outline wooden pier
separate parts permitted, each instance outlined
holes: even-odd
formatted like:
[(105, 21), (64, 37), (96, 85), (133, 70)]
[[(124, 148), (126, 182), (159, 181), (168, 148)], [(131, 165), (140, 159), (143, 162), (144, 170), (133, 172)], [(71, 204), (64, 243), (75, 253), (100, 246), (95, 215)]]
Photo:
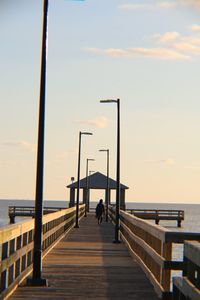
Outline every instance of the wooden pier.
[[(43, 277), (48, 280), (49, 287), (31, 287), (26, 284), (27, 277), (32, 275), (34, 220), (27, 220), (0, 228), (0, 299), (11, 299), (16, 300), (31, 299), (76, 299), (80, 300), (91, 299), (139, 299), (143, 300), (159, 299), (168, 300), (180, 298), (173, 298), (172, 281), (172, 270), (178, 270), (186, 274), (186, 263), (191, 259), (191, 255), (180, 261), (173, 260), (174, 245), (178, 243), (183, 245), (185, 241), (200, 241), (200, 234), (180, 231), (175, 232), (137, 217), (121, 210), (120, 215), (120, 236), (122, 243), (118, 244), (113, 243), (114, 234), (115, 210), (111, 205), (109, 209), (109, 222), (104, 222), (99, 226), (95, 217), (94, 213), (89, 213), (85, 218), (85, 205), (79, 205), (80, 228), (75, 228), (76, 207), (69, 208), (45, 215), (43, 219)], [(189, 264), (189, 278), (193, 284), (197, 284), (194, 277), (199, 271), (193, 268), (194, 262), (199, 269), (199, 261), (191, 261), (192, 271)], [(180, 283), (182, 279), (177, 279), (174, 283), (176, 294), (185, 293), (176, 291), (181, 287), (175, 283)], [(200, 252), (199, 247), (190, 248)]]
[(177, 221), (177, 227), (181, 227), (181, 223), (184, 219), (184, 211), (182, 210), (177, 210), (151, 209), (127, 209), (126, 211), (135, 216), (139, 218), (145, 219), (148, 220), (154, 220), (157, 225), (158, 225), (161, 220), (170, 221)]
[[(8, 215), (10, 220), (10, 224), (14, 224), (15, 222), (15, 218), (18, 217), (35, 217), (35, 207), (33, 206), (9, 206), (8, 209)], [(46, 214), (52, 213), (63, 209), (65, 208), (55, 207), (45, 207), (43, 208), (43, 212), (44, 216)]]
[(10, 300), (18, 300), (27, 299), (31, 300), (38, 299), (67, 299), (71, 300), (86, 299), (136, 299), (149, 300), (158, 299), (153, 287), (150, 283), (140, 267), (131, 257), (127, 249), (123, 243), (117, 244), (112, 243), (114, 228), (112, 224), (104, 222), (99, 226), (93, 214), (90, 213), (87, 218), (83, 218), (80, 223), (80, 228), (72, 230), (69, 235), (62, 239), (46, 257), (43, 262), (43, 277), (48, 280), (49, 287), (31, 287), (23, 286), (19, 287), (15, 293), (11, 296)]

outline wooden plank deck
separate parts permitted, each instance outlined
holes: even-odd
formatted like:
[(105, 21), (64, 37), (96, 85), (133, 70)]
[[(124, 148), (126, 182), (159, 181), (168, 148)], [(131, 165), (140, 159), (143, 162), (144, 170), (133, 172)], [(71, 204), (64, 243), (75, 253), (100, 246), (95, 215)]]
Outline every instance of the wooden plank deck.
[(27, 299), (31, 300), (42, 299), (66, 300), (103, 299), (119, 299), (154, 300), (158, 299), (152, 286), (143, 272), (130, 255), (123, 243), (119, 244), (113, 244), (114, 228), (110, 222), (106, 223), (104, 222), (99, 226), (93, 214), (89, 213), (87, 217), (81, 220), (79, 229), (73, 229), (68, 236), (61, 240), (56, 246), (45, 258), (43, 262), (43, 277), (48, 279), (49, 287), (31, 287), (23, 286), (19, 287), (9, 299), (14, 300), (20, 300)]

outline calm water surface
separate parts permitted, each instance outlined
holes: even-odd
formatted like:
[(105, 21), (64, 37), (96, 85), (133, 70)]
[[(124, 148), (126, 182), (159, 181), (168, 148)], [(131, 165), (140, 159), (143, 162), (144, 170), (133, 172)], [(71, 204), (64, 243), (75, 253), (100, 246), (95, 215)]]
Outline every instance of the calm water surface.
[[(196, 232), (200, 233), (200, 205), (194, 204), (173, 204), (161, 203), (163, 204), (155, 203), (139, 203), (127, 202), (126, 204), (127, 208), (155, 209), (181, 209), (185, 211), (185, 219), (182, 223), (182, 227), (177, 229), (176, 225), (177, 225), (175, 221), (161, 221), (160, 224), (170, 230), (177, 231)], [(35, 201), (29, 200), (0, 200), (0, 227), (4, 226), (9, 224), (8, 211), (8, 206), (11, 205), (33, 206)], [(68, 201), (44, 201), (44, 206), (48, 206), (68, 208)], [(173, 259), (178, 260), (182, 260), (183, 253), (183, 249), (182, 245), (175, 245), (173, 252)], [(95, 207), (97, 202), (91, 202), (91, 207)], [(26, 219), (24, 218), (16, 218), (16, 222)]]

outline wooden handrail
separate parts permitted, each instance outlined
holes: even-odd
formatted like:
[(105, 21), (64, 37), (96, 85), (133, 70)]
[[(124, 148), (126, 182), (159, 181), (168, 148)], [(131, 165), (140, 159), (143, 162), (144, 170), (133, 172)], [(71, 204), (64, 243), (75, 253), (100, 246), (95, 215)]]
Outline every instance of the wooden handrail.
[(183, 299), (188, 299), (193, 300), (200, 299), (200, 280), (199, 282), (200, 274), (200, 244), (199, 242), (191, 241), (193, 242), (186, 241), (184, 244), (184, 256), (185, 268), (182, 277), (177, 277), (173, 278), (173, 298), (174, 300)]
[[(120, 229), (121, 237), (129, 249), (131, 253), (141, 266), (153, 284), (159, 296), (163, 299), (171, 299), (172, 295), (171, 283), (172, 279), (171, 270), (184, 270), (185, 263), (182, 261), (173, 261), (172, 259), (173, 243), (184, 243), (184, 240), (200, 240), (200, 234), (196, 233), (180, 232), (175, 232), (161, 226), (153, 224), (121, 210), (120, 213)], [(115, 222), (115, 211), (113, 207), (109, 207), (109, 215), (112, 221)]]
[(143, 219), (154, 220), (155, 220), (156, 224), (159, 224), (159, 221), (162, 220), (173, 220), (177, 221), (177, 226), (180, 227), (181, 227), (181, 221), (185, 220), (184, 219), (184, 210), (175, 210), (157, 209), (128, 209), (125, 211), (135, 216)]
[[(32, 270), (34, 227), (34, 220), (18, 222), (17, 224), (5, 226), (0, 228), (0, 279), (0, 299), (5, 299)], [(74, 227), (75, 221), (75, 207), (65, 209), (52, 213), (43, 216), (43, 258), (50, 250), (70, 229)], [(79, 215), (80, 219), (84, 215), (85, 209), (85, 205), (80, 205)]]

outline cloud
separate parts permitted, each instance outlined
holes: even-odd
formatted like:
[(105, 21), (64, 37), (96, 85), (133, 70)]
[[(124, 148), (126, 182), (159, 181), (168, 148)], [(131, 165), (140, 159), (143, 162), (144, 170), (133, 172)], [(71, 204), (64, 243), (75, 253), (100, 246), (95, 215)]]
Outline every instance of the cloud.
[(13, 147), (19, 148), (27, 151), (35, 152), (36, 148), (37, 147), (33, 144), (23, 140), (19, 140), (21, 141), (8, 141), (3, 143), (4, 146)]
[(48, 160), (44, 163), (48, 166), (53, 166), (57, 165), (58, 167), (58, 164), (62, 164), (68, 161), (72, 156), (78, 152), (78, 148), (73, 148), (75, 149), (71, 149), (64, 151), (62, 151), (56, 154), (53, 159), (49, 160)]
[(124, 5), (119, 5), (118, 8), (126, 10), (141, 10), (152, 9), (153, 7), (153, 5), (145, 4), (122, 4)]
[(180, 36), (181, 35), (177, 32), (166, 32), (165, 34), (161, 35), (157, 34), (153, 36), (156, 38), (157, 38), (157, 40), (161, 43), (170, 43), (176, 41)]
[(173, 159), (169, 158), (168, 159), (154, 160), (147, 160), (144, 162), (151, 163), (159, 164), (166, 165), (174, 165), (175, 163), (175, 161)]
[(158, 34), (155, 34), (154, 37), (157, 43), (162, 44), (164, 44), (169, 48), (189, 57), (192, 57), (192, 55), (199, 55), (200, 53), (200, 35), (190, 35), (184, 36), (177, 32), (166, 32), (166, 33), (162, 35)]
[(119, 5), (118, 7), (119, 9), (128, 10), (147, 10), (164, 9), (171, 9), (176, 7), (177, 5), (177, 4), (173, 2), (172, 2), (163, 1), (152, 4), (147, 4), (149, 3), (143, 4), (140, 3), (136, 4), (127, 4)]
[(75, 123), (79, 123), (80, 124), (93, 126), (99, 128), (104, 128), (108, 127), (109, 120), (106, 117), (102, 116), (103, 117), (99, 117), (95, 119), (87, 120), (76, 120)]
[(124, 10), (158, 10), (162, 9), (164, 10), (169, 9), (182, 8), (180, 7), (187, 8), (191, 8), (197, 10), (197, 9), (200, 10), (200, 1), (198, 0), (183, 0), (165, 1), (158, 1), (158, 0), (153, 3), (149, 4), (148, 1), (146, 3), (142, 3), (142, 4), (138, 2), (139, 3), (130, 4), (130, 3), (119, 5), (118, 8)]
[(184, 166), (184, 169), (191, 170), (200, 170), (200, 166)]
[(196, 24), (192, 24), (194, 25), (190, 26), (190, 29), (193, 31), (200, 31), (200, 25)]
[(183, 35), (176, 31), (170, 31), (163, 34), (156, 33), (150, 37), (150, 42), (156, 44), (151, 47), (146, 47), (120, 48), (109, 48), (105, 49), (95, 48), (86, 48), (85, 50), (93, 54), (98, 55), (106, 56), (116, 58), (130, 58), (132, 59), (140, 57), (153, 58), (162, 60), (185, 61), (190, 61), (196, 56), (200, 55), (200, 25), (194, 24), (190, 28), (193, 32), (187, 35)]
[(198, 0), (177, 0), (177, 4), (178, 2), (179, 4), (184, 6), (189, 7), (196, 9), (200, 9), (200, 1)]
[(153, 37), (154, 38), (156, 42), (161, 43), (167, 44), (171, 45), (179, 43), (188, 43), (192, 45), (200, 45), (200, 35), (184, 35), (186, 36), (179, 34), (181, 33), (175, 32), (166, 32), (166, 33), (162, 35), (160, 34), (154, 34)]
[(108, 48), (108, 49), (88, 48), (86, 50), (91, 53), (99, 55), (103, 55), (111, 57), (125, 57), (129, 58), (142, 57), (155, 58), (165, 60), (190, 60), (190, 57), (184, 54), (178, 52), (178, 51), (165, 48), (140, 48), (120, 49)]

